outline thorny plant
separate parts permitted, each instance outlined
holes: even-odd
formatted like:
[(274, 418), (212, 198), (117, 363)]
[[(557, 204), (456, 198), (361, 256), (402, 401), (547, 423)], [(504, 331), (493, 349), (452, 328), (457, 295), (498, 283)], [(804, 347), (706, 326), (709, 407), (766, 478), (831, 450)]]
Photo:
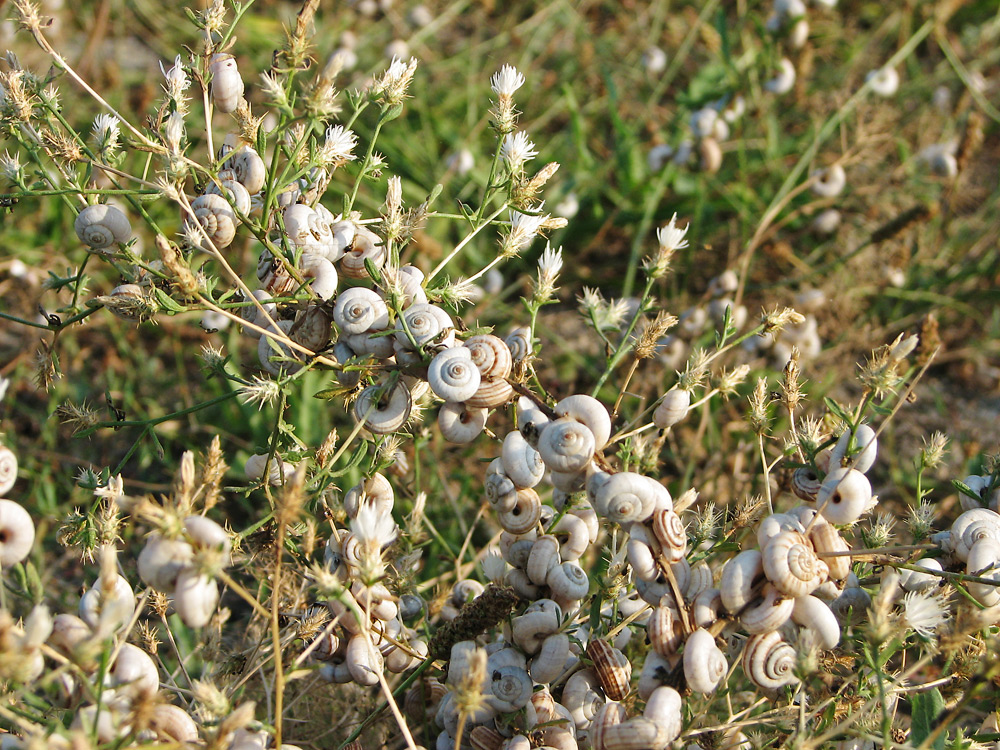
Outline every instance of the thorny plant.
[[(440, 187), (408, 207), (400, 176), (388, 176), (380, 209), (371, 196), (393, 164), (376, 150), (381, 134), (403, 116), (418, 64), (399, 58), (353, 93), (336, 90), (349, 49), (314, 67), (310, 40), (318, 1), (306, 1), (254, 93), (244, 83), (235, 31), (252, 4), (214, 2), (191, 16), (199, 40), (163, 67), (162, 98), (132, 120), (94, 89), (53, 45), (48, 24), (31, 2), (16, 0), (17, 19), (53, 65), (40, 76), (8, 53), (0, 80), (9, 200), (49, 197), (71, 212), (86, 260), (47, 284), (64, 302), (38, 320), (2, 317), (53, 334), (39, 354), (38, 382), (47, 389), (61, 374), (58, 353), (77, 326), (105, 310), (137, 325), (197, 311), (211, 331), (235, 324), (256, 346), (255, 358), (227, 354), (214, 342), (201, 350), (205, 373), (227, 387), (219, 395), (146, 419), (133, 419), (107, 394), (108, 419), (87, 403), (64, 403), (55, 411), (84, 438), (125, 429), (133, 440), (113, 467), (83, 472), (78, 481), (94, 498), (63, 521), (57, 537), (89, 566), (78, 618), (45, 589), (46, 526), (28, 499), (0, 500), (0, 669), (4, 747), (194, 746), (224, 748), (315, 747), (561, 748), (772, 747), (962, 747), (997, 739), (995, 634), (1000, 617), (1000, 460), (954, 484), (964, 512), (948, 526), (935, 510), (928, 474), (942, 463), (949, 439), (935, 432), (915, 457), (915, 492), (905, 520), (881, 506), (869, 477), (884, 430), (909, 403), (940, 347), (934, 320), (877, 348), (860, 367), (853, 403), (810, 404), (804, 383), (822, 346), (814, 313), (825, 301), (805, 289), (799, 299), (805, 313), (771, 303), (754, 323), (743, 303), (750, 259), (790, 201), (808, 189), (832, 199), (844, 188), (840, 162), (800, 179), (827, 137), (868, 97), (894, 95), (900, 66), (936, 29), (929, 19), (824, 123), (771, 202), (746, 249), (742, 267), (714, 277), (702, 302), (675, 316), (663, 294), (690, 227), (674, 216), (656, 232), (656, 247), (640, 262), (646, 231), (638, 231), (623, 289), (642, 281), (638, 298), (607, 299), (594, 287), (578, 296), (586, 338), (601, 342), (604, 361), (572, 387), (551, 378), (540, 337), (559, 291), (563, 251), (546, 244), (521, 310), (483, 326), (470, 306), (503, 263), (525, 254), (538, 236), (567, 226), (540, 199), (560, 164), (535, 169), (536, 146), (519, 126), (518, 96), (532, 84), (508, 64), (490, 78), (494, 149), (481, 195), (454, 215), (436, 208)], [(189, 416), (211, 432), (213, 408), (237, 400), (270, 421), (244, 466), (247, 483), (227, 487), (227, 455), (237, 450), (214, 435), (200, 460), (188, 450), (164, 492), (125, 491), (130, 461), (163, 426)], [(691, 113), (689, 138), (656, 154), (673, 177), (698, 153), (700, 172), (718, 173), (726, 140), (746, 105), (736, 91)], [(727, 463), (734, 481), (704, 484), (695, 471), (699, 437), (745, 400), (740, 454)], [(325, 407), (343, 416), (313, 445), (289, 407), (318, 382)], [(809, 34), (804, 5), (781, 1), (766, 26), (790, 50)], [(433, 265), (413, 250), (424, 225), (452, 221), (465, 232)], [(62, 99), (80, 90), (101, 110), (88, 128), (71, 121)], [(934, 170), (955, 176), (973, 144), (925, 155)], [(106, 295), (91, 295), (85, 270), (105, 263), (122, 282)], [(785, 56), (763, 90), (780, 97), (795, 86), (796, 66)], [(0, 494), (17, 496), (17, 452), (1, 448)], [(853, 254), (925, 218), (919, 210), (877, 230)], [(495, 235), (500, 245), (473, 274), (449, 278)], [(458, 511), (455, 529), (439, 528), (430, 505), (448, 502)], [(430, 477), (460, 449), (465, 473)], [(470, 523), (459, 499), (485, 497)], [(840, 220), (825, 212), (819, 232)], [(666, 62), (649, 50), (650, 71)]]

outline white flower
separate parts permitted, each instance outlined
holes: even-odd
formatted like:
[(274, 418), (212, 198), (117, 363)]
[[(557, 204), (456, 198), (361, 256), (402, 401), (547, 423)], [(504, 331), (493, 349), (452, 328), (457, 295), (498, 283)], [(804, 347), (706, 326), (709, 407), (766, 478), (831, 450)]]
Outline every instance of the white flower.
[(349, 161), (356, 160), (356, 156), (352, 153), (357, 144), (357, 136), (350, 130), (340, 125), (327, 127), (325, 142), (319, 153), (319, 160), (324, 164), (331, 164), (335, 166), (340, 166)]
[(22, 166), (16, 153), (12, 156), (6, 150), (0, 160), (0, 172), (8, 179), (13, 182), (17, 181), (18, 177), (21, 172)]
[(491, 78), (491, 86), (494, 93), (501, 97), (509, 97), (513, 96), (514, 92), (524, 84), (525, 80), (523, 74), (519, 73), (515, 67), (506, 64)]
[(160, 67), (166, 81), (164, 88), (169, 98), (179, 103), (183, 98), (183, 93), (191, 86), (187, 76), (184, 71), (180, 55), (176, 55), (173, 66), (169, 69), (165, 69), (161, 60)]
[(120, 134), (120, 122), (118, 118), (112, 115), (105, 113), (101, 113), (95, 118), (92, 129), (93, 139), (98, 151), (110, 154), (117, 148)]
[(535, 149), (534, 143), (530, 141), (526, 132), (508, 133), (501, 144), (501, 155), (511, 171), (518, 171), (525, 162), (536, 157), (538, 153)]
[(120, 474), (109, 478), (107, 484), (99, 486), (94, 489), (94, 496), (100, 498), (107, 499), (120, 506), (125, 497), (123, 479)]
[(494, 548), (489, 550), (483, 558), (481, 562), (481, 567), (486, 578), (493, 582), (501, 582), (507, 570), (507, 564), (503, 558), (499, 550)]
[(892, 96), (897, 92), (900, 81), (898, 72), (893, 68), (885, 67), (878, 70), (869, 72), (866, 77), (866, 82), (870, 82), (872, 91), (878, 95), (884, 97), (888, 97)]
[(166, 144), (172, 153), (179, 153), (181, 140), (184, 134), (184, 121), (183, 116), (180, 110), (174, 110), (167, 119), (165, 126), (165, 134)]
[(260, 74), (261, 86), (265, 94), (270, 101), (280, 105), (285, 105), (288, 103), (287, 96), (282, 84), (277, 75), (269, 72), (264, 72)]
[(390, 513), (382, 513), (377, 505), (371, 502), (362, 502), (357, 515), (351, 522), (351, 529), (355, 537), (362, 546), (374, 549), (380, 549), (390, 544), (395, 540), (398, 533), (398, 529)]
[(676, 222), (677, 214), (675, 213), (667, 225), (657, 230), (657, 236), (660, 247), (664, 252), (671, 252), (688, 247), (688, 241), (684, 238), (690, 227), (690, 223), (682, 229), (676, 226)]
[(779, 94), (784, 94), (790, 91), (794, 85), (796, 77), (796, 71), (791, 61), (787, 58), (782, 58), (779, 64), (780, 69), (779, 73), (775, 77), (764, 84), (764, 88), (771, 93)]
[(921, 636), (927, 638), (931, 638), (937, 630), (949, 617), (949, 613), (947, 604), (948, 594), (944, 592), (920, 591), (911, 591), (903, 597), (904, 618), (908, 626)]
[(262, 409), (265, 404), (271, 404), (280, 395), (281, 387), (277, 382), (272, 379), (255, 375), (252, 382), (238, 389), (241, 402), (245, 404), (258, 404), (258, 409)]
[(543, 252), (538, 261), (538, 266), (540, 275), (550, 276), (554, 279), (560, 272), (563, 265), (562, 252), (562, 247), (554, 249), (547, 243), (546, 248)]
[(383, 99), (388, 103), (400, 103), (415, 72), (418, 63), (416, 59), (411, 57), (409, 62), (405, 63), (400, 59), (394, 57), (389, 66), (380, 78), (375, 81), (372, 87), (372, 94)]
[[(516, 254), (528, 246), (544, 224), (549, 218), (549, 214), (528, 215), (515, 210), (511, 210), (511, 227), (510, 232), (504, 244), (504, 254)], [(536, 210), (541, 211), (542, 205)]]

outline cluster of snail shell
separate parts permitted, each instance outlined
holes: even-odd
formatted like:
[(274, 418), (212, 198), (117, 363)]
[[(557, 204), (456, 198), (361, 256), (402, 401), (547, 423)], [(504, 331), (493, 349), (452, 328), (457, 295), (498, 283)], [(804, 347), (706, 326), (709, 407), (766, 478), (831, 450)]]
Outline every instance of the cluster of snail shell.
[(698, 170), (715, 174), (721, 167), (723, 158), (722, 143), (730, 137), (730, 128), (743, 114), (745, 104), (741, 96), (737, 96), (730, 102), (726, 98), (693, 112), (689, 120), (689, 134), (675, 147), (665, 144), (654, 146), (647, 156), (648, 163), (652, 171), (659, 171), (669, 161), (678, 166), (686, 166), (697, 154)]
[(137, 570), (142, 581), (155, 590), (172, 597), (175, 611), (186, 625), (199, 628), (205, 626), (216, 611), (219, 600), (218, 584), (210, 572), (212, 566), (228, 564), (231, 548), (230, 536), (218, 523), (202, 515), (192, 515), (183, 519), (175, 535), (170, 536), (158, 531), (151, 533), (137, 559)]
[[(325, 564), (350, 591), (357, 605), (357, 612), (338, 598), (327, 603), (335, 626), (323, 630), (311, 654), (324, 663), (320, 672), (330, 681), (338, 683), (352, 682), (364, 686), (376, 685), (383, 670), (400, 673), (419, 665), (428, 655), (428, 646), (415, 630), (405, 624), (421, 614), (423, 601), (413, 595), (398, 600), (382, 582), (365, 584), (360, 574), (365, 564), (364, 540), (349, 529), (335, 529), (325, 548)], [(389, 530), (379, 542), (382, 547), (374, 552), (379, 555), (396, 537), (398, 530), (392, 518), (394, 494), (391, 484), (383, 475), (377, 473), (352, 488), (344, 495), (343, 502), (349, 518), (369, 528), (388, 526)]]

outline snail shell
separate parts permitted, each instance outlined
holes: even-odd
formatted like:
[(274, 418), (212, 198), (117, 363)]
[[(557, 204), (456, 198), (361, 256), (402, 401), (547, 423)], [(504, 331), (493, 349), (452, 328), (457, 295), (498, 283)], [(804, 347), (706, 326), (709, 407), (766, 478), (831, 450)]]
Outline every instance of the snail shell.
[(814, 171), (811, 175), (815, 178), (811, 185), (811, 190), (816, 194), (822, 197), (831, 198), (840, 194), (846, 186), (846, 173), (842, 166), (838, 164), (834, 164), (827, 168)]
[(510, 510), (498, 513), (498, 522), (503, 529), (513, 534), (523, 534), (533, 529), (538, 523), (541, 518), (542, 506), (539, 496), (533, 489), (527, 488), (517, 490), (515, 502)]
[(676, 562), (685, 557), (687, 550), (687, 539), (685, 527), (678, 514), (671, 509), (663, 509), (654, 512), (652, 518), (652, 530), (662, 546), (662, 551), (669, 562)]
[(301, 256), (300, 267), (303, 278), (310, 281), (310, 288), (315, 296), (324, 301), (331, 300), (336, 293), (338, 286), (338, 275), (334, 264), (323, 256), (308, 253)]
[(394, 494), (392, 486), (385, 476), (379, 473), (375, 473), (350, 489), (345, 495), (343, 501), (345, 510), (349, 518), (356, 519), (359, 511), (364, 503), (374, 506), (379, 515), (390, 515), (394, 506)]
[(842, 433), (831, 451), (830, 458), (831, 466), (836, 468), (845, 464), (864, 474), (871, 468), (877, 456), (877, 440), (874, 429), (865, 424), (859, 424), (853, 435), (855, 447), (849, 456), (848, 449), (853, 434), (849, 429)]
[(750, 636), (745, 645), (742, 661), (744, 672), (755, 684), (764, 689), (776, 689), (799, 681), (795, 675), (793, 671), (796, 661), (795, 649), (783, 640), (778, 631)]
[(586, 572), (574, 561), (566, 561), (551, 568), (545, 581), (551, 592), (554, 599), (567, 608), (571, 603), (583, 599), (588, 593), (590, 580)]
[[(194, 200), (191, 205), (195, 220), (207, 239), (217, 248), (223, 248), (231, 244), (234, 238), (239, 221), (236, 215), (226, 199), (219, 195), (213, 194), (205, 194)], [(189, 218), (185, 223), (190, 226)]]
[(834, 580), (844, 580), (851, 571), (851, 557), (847, 555), (840, 555), (832, 557), (824, 557), (822, 553), (839, 552), (845, 552), (850, 551), (850, 547), (842, 537), (840, 533), (831, 523), (814, 524), (809, 533), (809, 539), (820, 558), (827, 564), (829, 571), (829, 577)]
[(700, 628), (692, 633), (686, 641), (683, 660), (684, 671), (687, 684), (690, 689), (705, 694), (713, 693), (728, 670), (728, 664), (722, 652), (717, 646), (714, 638), (707, 630)]
[(701, 170), (714, 174), (720, 169), (723, 158), (722, 150), (717, 140), (711, 137), (707, 137), (700, 140), (699, 145), (699, 152), (701, 159)]
[(158, 591), (169, 594), (173, 592), (178, 575), (193, 560), (194, 550), (184, 539), (169, 539), (154, 531), (147, 539), (146, 544), (137, 559), (137, 570), (141, 580)]
[(24, 560), (30, 552), (35, 538), (35, 528), (30, 514), (20, 505), (12, 500), (0, 499), (0, 566), (6, 569)]
[(511, 353), (513, 363), (519, 363), (524, 361), (532, 354), (533, 346), (531, 339), (531, 329), (525, 325), (514, 329), (506, 338), (505, 342)]
[(502, 447), (501, 456), (504, 472), (518, 488), (528, 488), (535, 487), (541, 480), (545, 472), (545, 465), (540, 454), (533, 448), (518, 431), (511, 431), (505, 437)]
[(807, 502), (813, 502), (815, 501), (821, 485), (821, 481), (814, 470), (808, 467), (800, 467), (793, 472), (791, 483), (791, 488), (794, 494), (801, 499)]
[(355, 231), (355, 235), (351, 244), (340, 261), (343, 274), (350, 278), (363, 279), (368, 277), (368, 272), (364, 262), (369, 259), (377, 270), (384, 265), (386, 257), (386, 251), (381, 239), (374, 233), (362, 226), (358, 226)]
[(778, 535), (781, 531), (788, 530), (796, 531), (804, 534), (805, 528), (798, 518), (798, 517), (789, 513), (775, 513), (763, 519), (760, 524), (757, 531), (757, 541), (761, 549), (767, 546), (771, 539)]
[(595, 450), (595, 438), (593, 432), (582, 423), (563, 417), (544, 425), (538, 440), (538, 451), (547, 468), (562, 472), (576, 472), (585, 468), (592, 460)]
[(590, 544), (590, 533), (587, 523), (579, 516), (567, 512), (559, 518), (557, 522), (550, 527), (548, 532), (560, 540), (560, 559), (564, 561), (577, 560), (586, 552)]
[(808, 541), (802, 534), (796, 531), (786, 530), (773, 537), (762, 552), (764, 573), (779, 591), (791, 597), (802, 596), (811, 592), (827, 578), (828, 568), (826, 564), (819, 560)]
[(234, 179), (221, 179), (218, 183), (210, 182), (205, 190), (205, 194), (216, 194), (225, 199), (240, 215), (247, 216), (251, 209), (251, 196), (243, 184)]
[(778, 629), (791, 617), (795, 600), (784, 597), (772, 584), (766, 584), (763, 589), (760, 600), (753, 602), (740, 613), (740, 622), (746, 631), (752, 634), (769, 632)]
[(865, 475), (855, 469), (835, 468), (826, 475), (817, 495), (816, 503), (823, 517), (832, 524), (842, 525), (852, 523), (857, 520), (867, 508), (872, 498), (871, 486)]
[(556, 680), (565, 670), (570, 654), (570, 640), (568, 635), (564, 633), (555, 633), (546, 637), (538, 654), (532, 659), (529, 672), (532, 680), (538, 683), (545, 684)]
[(363, 686), (372, 686), (378, 684), (378, 675), (384, 667), (384, 661), (381, 653), (371, 642), (368, 636), (362, 632), (352, 636), (348, 642), (345, 658), (347, 666), (354, 681)]
[(665, 504), (661, 498), (664, 494), (669, 500), (669, 494), (662, 485), (648, 477), (632, 472), (620, 472), (606, 477), (600, 477), (595, 482), (594, 475), (588, 482), (588, 493), (598, 514), (618, 523), (642, 522), (649, 518), (660, 505)]
[(158, 703), (153, 706), (149, 719), (149, 728), (161, 742), (186, 743), (196, 743), (199, 739), (197, 725), (188, 713), (180, 707), (172, 704), (164, 703)]
[(254, 194), (260, 192), (266, 182), (266, 166), (257, 151), (249, 146), (243, 146), (230, 154), (223, 164), (223, 168), (232, 171), (236, 180), (244, 186), (249, 194)]
[(409, 390), (403, 383), (399, 381), (388, 394), (384, 394), (385, 388), (380, 385), (372, 385), (363, 390), (355, 403), (354, 412), (355, 418), (364, 422), (366, 429), (377, 434), (388, 434), (399, 430), (409, 417), (412, 401)]
[(682, 728), (682, 700), (680, 694), (672, 687), (663, 686), (655, 689), (649, 697), (643, 713), (644, 717), (657, 723), (666, 733), (671, 742), (680, 735)]
[(654, 411), (653, 416), (654, 423), (658, 428), (663, 429), (670, 427), (679, 422), (686, 416), (690, 407), (691, 395), (689, 391), (675, 387), (667, 392)]
[(432, 359), (428, 368), (427, 380), (434, 393), (446, 401), (463, 402), (475, 394), (479, 387), (481, 380), (479, 371), (472, 362), (470, 350), (460, 346), (441, 351)]
[(110, 247), (113, 243), (125, 243), (131, 236), (131, 227), (127, 217), (121, 210), (114, 206), (105, 204), (94, 204), (86, 207), (78, 214), (74, 222), (74, 228), (79, 238), (86, 244), (97, 251)]
[[(701, 561), (690, 568), (690, 574), (687, 582), (683, 590), (683, 594), (686, 601), (692, 601), (702, 592), (712, 587), (714, 580), (714, 576), (712, 571), (706, 561)], [(678, 560), (678, 564), (682, 561)]]
[(177, 579), (174, 595), (175, 608), (182, 621), (190, 627), (199, 628), (207, 625), (217, 608), (219, 597), (218, 585), (215, 580), (199, 573), (195, 570), (189, 568), (181, 572)]
[(361, 334), (371, 330), (381, 330), (387, 327), (389, 323), (388, 310), (384, 300), (375, 292), (364, 287), (354, 287), (345, 290), (338, 296), (334, 309), (334, 321), (341, 330), (348, 334)]
[[(454, 328), (453, 322), (445, 311), (431, 304), (414, 304), (407, 308), (396, 324), (396, 340), (398, 345), (407, 349), (411, 346), (403, 325), (409, 330), (418, 346), (426, 344), (437, 338), (446, 331)], [(442, 341), (443, 345), (450, 346), (453, 335), (453, 330), (450, 336), (446, 336)]]
[(648, 637), (654, 651), (664, 657), (669, 657), (676, 653), (680, 645), (683, 635), (683, 625), (673, 609), (665, 606), (657, 606), (652, 611), (646, 625)]
[(571, 713), (576, 724), (578, 730), (586, 729), (594, 718), (601, 705), (606, 701), (599, 691), (601, 683), (595, 669), (588, 668), (579, 671), (570, 676), (565, 685), (562, 696), (562, 703)]
[(118, 651), (118, 655), (108, 674), (110, 687), (117, 688), (130, 697), (151, 696), (156, 693), (159, 688), (159, 675), (156, 665), (148, 654), (138, 647), (129, 643), (123, 643)]
[(6, 495), (9, 490), (13, 488), (17, 475), (18, 463), (16, 455), (13, 451), (5, 446), (0, 446), (0, 496)]
[[(427, 303), (427, 297), (422, 285), (425, 276), (420, 269), (412, 265), (404, 265), (399, 268), (396, 274), (396, 279), (403, 296), (402, 306), (406, 307), (418, 303)], [(344, 249), (351, 244), (349, 239), (344, 245)], [(353, 232), (353, 224), (350, 230)]]
[(792, 618), (794, 622), (814, 632), (817, 637), (819, 645), (825, 649), (834, 649), (840, 641), (840, 625), (835, 615), (827, 604), (814, 596), (808, 595), (794, 600), (794, 606), (792, 612)]
[(473, 362), (484, 379), (502, 379), (507, 377), (510, 373), (512, 365), (512, 358), (510, 350), (504, 342), (498, 336), (487, 334), (473, 336), (466, 340), (464, 347), (469, 349)]
[(564, 398), (557, 403), (554, 410), (557, 416), (571, 419), (586, 425), (593, 435), (595, 448), (597, 450), (604, 448), (610, 438), (612, 426), (610, 415), (606, 407), (598, 400), (590, 396), (582, 394), (576, 394)]
[(974, 544), (984, 537), (990, 537), (1000, 540), (1000, 515), (987, 508), (974, 508), (964, 512), (953, 522), (950, 532), (950, 544), (956, 557), (963, 562), (967, 561), (969, 553)]
[(499, 378), (494, 379), (484, 378), (475, 394), (465, 401), (468, 405), (476, 407), (489, 409), (501, 407), (512, 399), (513, 388), (507, 380)]
[[(1000, 542), (991, 536), (984, 536), (973, 544), (967, 556), (966, 570), (967, 574), (1000, 582), (1000, 556)], [(1000, 603), (1000, 588), (996, 585), (970, 581), (966, 584), (969, 592), (982, 606), (990, 607)]]
[(654, 650), (650, 650), (646, 655), (637, 685), (639, 697), (647, 700), (657, 688), (664, 686), (672, 682), (672, 672), (679, 662), (679, 657), (673, 656), (669, 658), (658, 653)]
[(107, 631), (117, 630), (125, 626), (130, 619), (135, 609), (135, 599), (134, 594), (127, 580), (120, 575), (116, 575), (110, 596), (105, 597), (104, 586), (100, 576), (95, 580), (94, 585), (82, 595), (79, 605), (79, 613), (84, 622), (92, 628)]
[(613, 724), (605, 728), (603, 732), (603, 743), (605, 750), (666, 750), (672, 740), (668, 731), (658, 722), (643, 716), (629, 719), (618, 724)]
[(209, 67), (212, 76), (210, 88), (212, 100), (218, 110), (224, 113), (230, 113), (236, 110), (244, 94), (244, 83), (241, 77), (235, 58), (229, 54), (217, 54), (212, 57)]
[(587, 645), (587, 654), (592, 661), (596, 672), (606, 696), (611, 700), (620, 701), (628, 695), (631, 677), (631, 664), (627, 657), (618, 649), (601, 639), (594, 639)]
[(559, 542), (555, 536), (547, 534), (536, 538), (533, 544), (525, 567), (525, 571), (532, 582), (538, 585), (544, 585), (550, 570), (559, 565)]
[(290, 244), (302, 249), (303, 253), (310, 253), (329, 258), (333, 240), (331, 225), (316, 210), (303, 204), (296, 203), (289, 206), (283, 211), (282, 218), (286, 235)]
[[(907, 591), (925, 591), (937, 587), (943, 578), (931, 573), (924, 573), (908, 569), (899, 570), (900, 576), (900, 585)], [(943, 567), (936, 558), (923, 558), (914, 562), (915, 566), (931, 570), (942, 571)]]
[(692, 613), (694, 621), (699, 627), (706, 628), (710, 626), (719, 619), (722, 606), (721, 592), (717, 589), (713, 588), (709, 588), (698, 594), (694, 599)]
[(625, 708), (618, 702), (610, 701), (601, 706), (594, 717), (588, 734), (591, 744), (592, 750), (607, 750), (604, 740), (606, 728), (622, 723), (626, 720), (627, 714)]
[[(273, 325), (266, 327), (270, 334), (261, 336), (258, 342), (258, 358), (263, 368), (273, 375), (280, 375), (283, 371), (296, 372), (302, 365), (296, 360), (300, 356), (297, 350), (293, 351), (288, 345), (277, 340), (275, 336), (276, 329)], [(279, 320), (277, 324), (277, 330), (286, 336), (294, 325), (294, 321), (288, 320)]]
[(488, 469), (484, 482), (485, 497), (497, 512), (504, 512), (513, 508), (517, 499), (517, 487), (504, 471), (501, 459), (494, 459), (490, 466), (493, 470)]
[[(468, 444), (481, 434), (487, 421), (488, 413), (487, 409), (470, 407), (467, 403), (458, 403), (451, 402), (443, 404), (438, 413), (438, 424), (443, 437), (450, 442), (458, 444)], [(513, 493), (513, 483), (511, 489)]]
[(764, 572), (762, 556), (760, 550), (744, 550), (728, 561), (723, 569), (719, 586), (722, 603), (726, 610), (732, 614), (736, 614), (751, 601), (756, 584)]
[(529, 654), (537, 653), (541, 649), (543, 641), (559, 630), (562, 610), (557, 603), (549, 599), (539, 599), (527, 608), (523, 614), (513, 619), (511, 627), (511, 635), (515, 644)]
[(491, 667), (489, 692), (486, 696), (487, 701), (498, 713), (509, 713), (524, 707), (530, 699), (532, 694), (532, 681), (526, 669), (521, 666), (504, 666), (496, 668)]

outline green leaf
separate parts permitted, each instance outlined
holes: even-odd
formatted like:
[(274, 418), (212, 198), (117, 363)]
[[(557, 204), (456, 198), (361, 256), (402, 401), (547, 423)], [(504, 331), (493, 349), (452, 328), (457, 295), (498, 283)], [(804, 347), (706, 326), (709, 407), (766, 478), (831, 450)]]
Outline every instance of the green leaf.
[(157, 287), (153, 287), (158, 303), (161, 307), (170, 312), (175, 313), (185, 312), (185, 308), (178, 303), (165, 292)]
[(340, 397), (344, 394), (345, 390), (343, 387), (336, 387), (328, 389), (322, 390), (314, 394), (314, 398), (327, 401), (336, 399)]
[(824, 397), (824, 403), (828, 410), (849, 425), (853, 424), (853, 417), (846, 412), (842, 407), (829, 397)]
[(951, 480), (951, 484), (958, 492), (971, 498), (981, 505), (983, 500), (981, 496), (970, 487), (961, 481), (957, 480)]
[[(910, 743), (914, 746), (919, 746), (928, 738), (937, 725), (937, 720), (944, 709), (943, 697), (938, 689), (934, 688), (930, 691), (914, 694), (911, 699), (912, 717)], [(946, 735), (942, 732), (931, 745), (936, 750), (944, 750)]]

